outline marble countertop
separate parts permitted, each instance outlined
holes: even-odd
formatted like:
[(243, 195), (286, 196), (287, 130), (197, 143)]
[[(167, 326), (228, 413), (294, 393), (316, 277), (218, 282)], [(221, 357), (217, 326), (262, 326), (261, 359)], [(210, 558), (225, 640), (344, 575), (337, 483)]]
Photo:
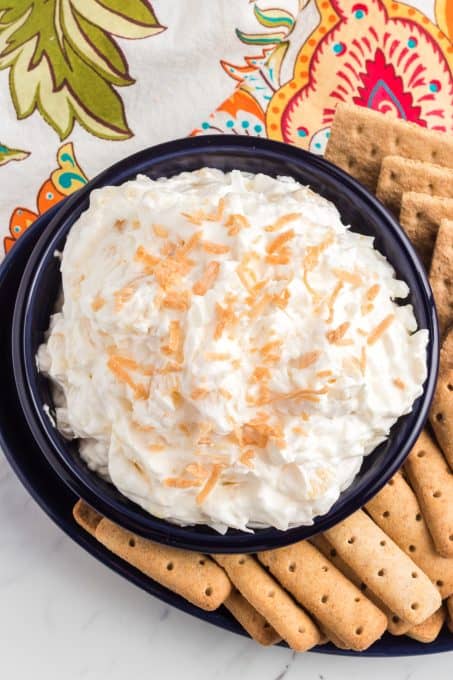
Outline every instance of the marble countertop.
[(348, 680), (352, 675), (369, 680), (426, 680), (434, 673), (436, 680), (452, 680), (453, 653), (434, 656), (387, 659), (348, 658), (314, 654), (294, 655), (291, 651), (279, 648), (265, 649), (246, 639), (217, 629), (167, 606), (136, 588), (83, 551), (57, 528), (28, 495), (0, 453), (0, 646), (0, 676), (9, 680), (105, 680), (160, 678), (192, 680), (292, 680), (299, 678), (314, 680)]

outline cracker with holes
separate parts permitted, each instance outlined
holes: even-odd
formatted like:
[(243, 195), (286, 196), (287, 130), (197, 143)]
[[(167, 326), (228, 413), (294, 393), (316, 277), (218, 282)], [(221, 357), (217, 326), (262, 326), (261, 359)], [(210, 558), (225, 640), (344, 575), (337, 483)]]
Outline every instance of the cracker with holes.
[(440, 450), (428, 432), (424, 430), (418, 439), (405, 463), (405, 468), (420, 505), (425, 520), (439, 555), (453, 559), (453, 474)]
[(305, 541), (276, 550), (258, 553), (259, 559), (288, 591), (315, 617), (326, 630), (331, 631), (346, 647), (359, 651), (366, 649), (381, 637), (387, 626), (387, 618), (372, 602), (311, 544)]
[(438, 636), (446, 619), (446, 613), (445, 609), (442, 605), (438, 610), (425, 621), (411, 628), (407, 635), (412, 638), (420, 642), (427, 644), (433, 642)]
[(437, 164), (449, 168), (453, 168), (453, 138), (447, 135), (443, 135), (414, 124), (388, 115), (384, 115), (371, 109), (350, 104), (340, 103), (337, 107), (325, 156), (329, 160), (351, 174), (374, 192), (377, 185), (382, 158), (392, 154)]
[(404, 192), (401, 201), (400, 222), (416, 249), (425, 267), (429, 271), (439, 225), (442, 219), (453, 219), (453, 198), (438, 197), (416, 192)]
[(224, 605), (252, 638), (260, 644), (264, 646), (269, 646), (277, 643), (282, 639), (275, 630), (257, 610), (234, 588), (228, 598), (225, 600)]
[(451, 469), (453, 470), (453, 328), (451, 328), (443, 341), (440, 356), (440, 364), (437, 385), (430, 412), (430, 419), (436, 438)]
[(400, 156), (391, 155), (383, 158), (380, 170), (376, 193), (377, 197), (398, 217), (400, 212), (402, 196), (404, 192), (415, 192), (446, 197), (451, 197), (453, 192), (453, 170), (445, 167)]
[(92, 536), (95, 537), (96, 529), (102, 519), (102, 515), (101, 515), (84, 501), (80, 498), (73, 508), (73, 516), (76, 522), (87, 532)]
[(438, 590), (421, 570), (374, 521), (362, 511), (358, 511), (325, 533), (327, 538), (343, 559), (396, 615), (414, 625), (421, 623), (434, 613), (441, 606), (441, 597)]
[(103, 518), (96, 528), (96, 538), (108, 549), (152, 579), (199, 607), (208, 611), (215, 610), (227, 599), (231, 592), (231, 584), (223, 570), (209, 558), (199, 553), (187, 551), (156, 543), (135, 535), (110, 521)]
[(311, 538), (310, 542), (326, 557), (353, 583), (387, 616), (387, 630), (394, 635), (403, 635), (410, 629), (411, 625), (394, 614), (361, 580), (348, 564), (345, 563), (324, 535), (318, 534)]
[(415, 563), (431, 580), (438, 588), (442, 598), (446, 598), (453, 594), (453, 559), (440, 556), (437, 551), (427, 525), (423, 517), (420, 505), (415, 494), (409, 485), (401, 475), (396, 475), (365, 507), (373, 519), (385, 532)]
[(321, 638), (318, 628), (303, 609), (299, 607), (285, 591), (261, 566), (253, 556), (236, 554), (234, 555), (215, 555), (215, 559), (225, 570), (234, 585), (247, 600), (273, 627), (292, 649), (300, 652), (305, 651), (318, 644)]
[(441, 220), (437, 235), (432, 258), (429, 276), (438, 316), (441, 338), (453, 323), (453, 219), (449, 220), (445, 219)]

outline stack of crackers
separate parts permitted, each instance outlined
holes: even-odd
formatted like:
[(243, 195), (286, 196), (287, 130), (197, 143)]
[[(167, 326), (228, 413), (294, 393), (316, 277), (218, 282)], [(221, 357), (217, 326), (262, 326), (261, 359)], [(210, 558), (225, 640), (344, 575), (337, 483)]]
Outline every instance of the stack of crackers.
[(437, 306), (442, 340), (439, 378), (430, 416), (430, 426), (421, 435), (401, 470), (368, 505), (325, 533), (287, 547), (251, 555), (242, 554), (209, 556), (153, 543), (112, 523), (80, 500), (74, 508), (74, 519), (103, 545), (148, 576), (208, 612), (224, 605), (256, 642), (269, 646), (283, 640), (295, 651), (305, 651), (329, 641), (341, 649), (364, 651), (387, 631), (394, 635), (407, 635), (423, 643), (433, 642), (446, 622), (453, 634), (453, 139), (364, 108), (341, 104), (337, 109), (326, 156), (366, 185), (398, 218), (412, 240), (429, 274)]

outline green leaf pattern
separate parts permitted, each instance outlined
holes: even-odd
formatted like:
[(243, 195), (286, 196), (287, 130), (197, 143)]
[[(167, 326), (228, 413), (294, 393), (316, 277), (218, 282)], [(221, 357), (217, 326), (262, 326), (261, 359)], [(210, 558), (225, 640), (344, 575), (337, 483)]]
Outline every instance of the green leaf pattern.
[(62, 140), (69, 135), (76, 120), (93, 135), (112, 140), (128, 139), (132, 134), (127, 122), (122, 100), (114, 88), (131, 85), (134, 81), (129, 74), (127, 61), (114, 38), (142, 39), (156, 34), (165, 29), (159, 23), (148, 0), (13, 0), (0, 0), (0, 69), (10, 69), (10, 91), (18, 118), (22, 120), (38, 110), (47, 123), (53, 127)]

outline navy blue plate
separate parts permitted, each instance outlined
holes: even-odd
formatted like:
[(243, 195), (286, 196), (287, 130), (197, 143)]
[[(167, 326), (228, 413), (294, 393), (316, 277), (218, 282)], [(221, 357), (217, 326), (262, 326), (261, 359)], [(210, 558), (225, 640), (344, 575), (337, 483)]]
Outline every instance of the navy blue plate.
[[(55, 207), (37, 220), (19, 240), (0, 267), (0, 354), (4, 359), (0, 364), (0, 446), (16, 474), (30, 494), (53, 521), (71, 538), (100, 561), (136, 585), (162, 601), (213, 625), (238, 634), (246, 635), (224, 607), (213, 613), (204, 612), (149, 579), (111, 553), (80, 528), (72, 519), (72, 509), (77, 497), (63, 481), (64, 475), (58, 468), (61, 464), (55, 453), (52, 466), (41, 452), (30, 431), (21, 410), (12, 369), (10, 327), (21, 275), (39, 236), (56, 211)], [(386, 634), (367, 651), (360, 653), (361, 657), (385, 657), (413, 655), (453, 651), (453, 635), (445, 629), (434, 643), (425, 645), (404, 636), (394, 637)], [(357, 656), (351, 652), (339, 650), (330, 645), (314, 648), (313, 652)]]
[[(67, 473), (67, 481), (75, 489), (82, 485), (84, 498), (103, 514), (132, 531), (154, 540), (167, 542), (180, 547), (207, 552), (249, 552), (274, 548), (300, 540), (327, 529), (365, 504), (388, 480), (401, 465), (425, 422), (436, 380), (438, 356), (438, 333), (435, 309), (426, 274), (409, 241), (394, 218), (364, 187), (338, 168), (319, 157), (287, 145), (255, 138), (228, 136), (215, 136), (184, 139), (145, 150), (112, 166), (68, 199), (50, 222), (37, 244), (21, 281), (13, 322), (13, 361), (17, 388), (26, 419), (40, 447), (51, 463), (58, 453)], [(206, 526), (179, 527), (150, 515), (128, 500), (114, 487), (89, 470), (78, 454), (77, 443), (66, 441), (53, 426), (43, 406), (52, 403), (49, 381), (37, 371), (35, 358), (37, 350), (43, 340), (61, 283), (58, 260), (54, 256), (55, 250), (62, 250), (69, 230), (88, 205), (91, 190), (106, 185), (118, 185), (142, 173), (155, 179), (204, 166), (217, 167), (226, 170), (237, 169), (274, 175), (289, 175), (312, 188), (336, 204), (345, 222), (352, 225), (353, 230), (376, 237), (376, 246), (391, 262), (400, 278), (406, 281), (411, 291), (408, 301), (413, 305), (419, 328), (428, 328), (430, 336), (427, 354), (428, 375), (423, 394), (415, 403), (411, 413), (399, 419), (392, 429), (388, 439), (366, 458), (357, 476), (328, 513), (315, 519), (314, 525), (299, 527), (283, 532), (272, 528), (258, 530), (253, 534), (230, 529), (224, 537)]]

